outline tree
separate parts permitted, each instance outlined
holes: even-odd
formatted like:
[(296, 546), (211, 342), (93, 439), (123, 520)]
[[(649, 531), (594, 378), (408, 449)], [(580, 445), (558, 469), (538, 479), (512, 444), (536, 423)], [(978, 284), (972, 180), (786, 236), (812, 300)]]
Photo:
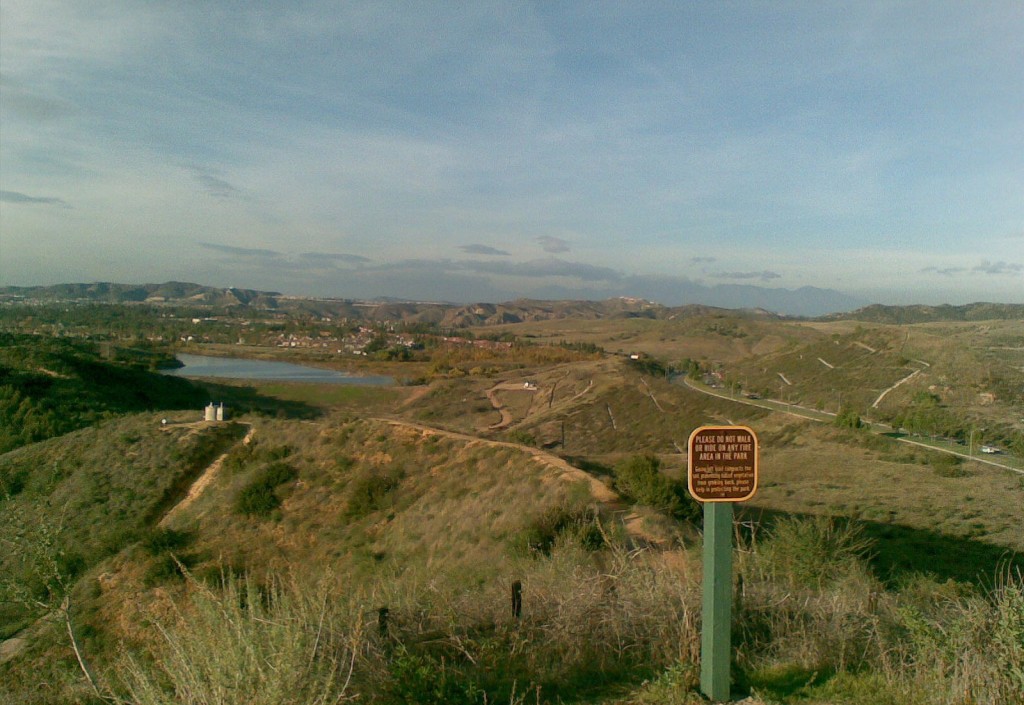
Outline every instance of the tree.
[(837, 415), (834, 422), (836, 426), (841, 428), (858, 429), (862, 428), (864, 424), (860, 416), (855, 409), (848, 407), (844, 407)]

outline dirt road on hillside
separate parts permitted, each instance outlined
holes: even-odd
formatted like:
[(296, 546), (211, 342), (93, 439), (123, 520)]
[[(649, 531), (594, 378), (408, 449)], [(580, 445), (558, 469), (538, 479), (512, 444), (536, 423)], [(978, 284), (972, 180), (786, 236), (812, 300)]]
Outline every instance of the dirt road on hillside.
[[(215, 478), (228, 454), (232, 452), (230, 448), (215, 459), (191, 485), (186, 497), (168, 511), (160, 521), (158, 525), (165, 528), (173, 517), (193, 503), (203, 492)], [(245, 424), (250, 427), (240, 443), (247, 445), (251, 442), (256, 429), (250, 424)]]
[(613, 504), (625, 506), (619, 496), (600, 480), (577, 468), (557, 456), (540, 449), (510, 442), (485, 439), (467, 434), (440, 429), (417, 423), (391, 418), (381, 418), (380, 420), (394, 426), (413, 429), (427, 435), (435, 435), (465, 442), (495, 447), (507, 447), (528, 453), (545, 465), (559, 471), (560, 475), (572, 480), (582, 480), (587, 482), (595, 499), (604, 504)]
[(573, 466), (563, 459), (541, 449), (509, 442), (484, 439), (467, 434), (440, 429), (412, 422), (391, 418), (380, 418), (376, 420), (385, 422), (392, 426), (413, 430), (425, 435), (435, 435), (472, 444), (478, 444), (493, 447), (505, 447), (525, 452), (544, 465), (557, 472), (559, 478), (569, 481), (581, 481), (586, 482), (592, 497), (603, 509), (619, 514), (623, 526), (632, 540), (634, 547), (669, 548), (669, 542), (663, 538), (654, 535), (645, 529), (643, 517), (631, 510), (629, 505), (618, 494), (599, 479), (580, 469)]

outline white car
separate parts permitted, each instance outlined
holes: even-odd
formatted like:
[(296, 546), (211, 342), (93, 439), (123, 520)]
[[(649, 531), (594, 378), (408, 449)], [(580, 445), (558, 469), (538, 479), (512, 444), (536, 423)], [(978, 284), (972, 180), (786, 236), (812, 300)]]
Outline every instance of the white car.
[(980, 449), (982, 453), (991, 454), (996, 454), (1001, 453), (999, 449), (993, 446), (983, 445)]

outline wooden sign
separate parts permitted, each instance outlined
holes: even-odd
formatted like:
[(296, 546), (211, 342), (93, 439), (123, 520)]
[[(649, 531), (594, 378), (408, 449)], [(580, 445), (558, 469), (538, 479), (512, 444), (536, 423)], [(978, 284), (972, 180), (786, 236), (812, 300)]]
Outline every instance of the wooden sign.
[(753, 430), (744, 426), (705, 426), (695, 430), (689, 438), (688, 485), (690, 494), (697, 500), (703, 502), (737, 502), (749, 500), (756, 492), (758, 481), (758, 440)]

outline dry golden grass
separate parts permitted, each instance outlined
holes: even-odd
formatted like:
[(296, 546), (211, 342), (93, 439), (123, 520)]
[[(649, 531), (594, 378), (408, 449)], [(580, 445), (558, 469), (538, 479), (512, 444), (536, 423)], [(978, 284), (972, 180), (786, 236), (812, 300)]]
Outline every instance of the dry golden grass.
[(555, 344), (566, 341), (596, 344), (609, 352), (626, 353), (643, 352), (658, 358), (673, 361), (687, 358), (731, 362), (752, 355), (772, 352), (794, 342), (815, 337), (813, 332), (789, 323), (761, 321), (726, 312), (669, 320), (656, 320), (640, 318), (621, 318), (598, 320), (554, 320), (512, 324), (481, 329), (487, 332), (507, 332), (541, 343)]
[[(891, 440), (841, 432), (814, 423), (792, 420), (774, 430), (762, 429), (760, 489), (747, 510), (845, 517), (866, 523), (879, 541), (878, 551), (887, 569), (932, 570), (938, 574), (973, 581), (981, 571), (991, 578), (1001, 555), (1024, 557), (1024, 526), (1020, 522), (1020, 507), (1024, 505), (1024, 477), (980, 464), (965, 463), (950, 473), (942, 455), (909, 449)], [(867, 447), (856, 447), (858, 439), (870, 442)]]

